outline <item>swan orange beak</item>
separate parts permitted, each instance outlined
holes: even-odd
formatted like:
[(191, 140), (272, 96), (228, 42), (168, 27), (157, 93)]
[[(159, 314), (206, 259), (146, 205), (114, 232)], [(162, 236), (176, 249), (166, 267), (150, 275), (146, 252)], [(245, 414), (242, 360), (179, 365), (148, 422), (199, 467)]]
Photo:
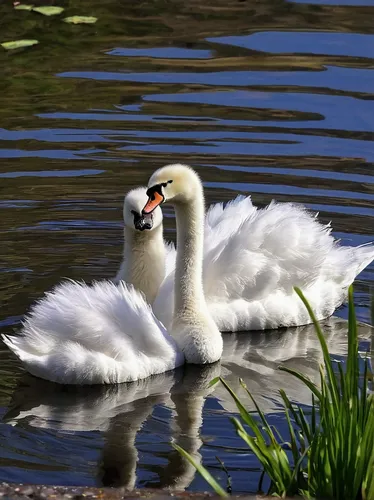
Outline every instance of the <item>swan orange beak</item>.
[(164, 196), (159, 193), (156, 191), (154, 191), (148, 200), (142, 211), (143, 214), (149, 214), (153, 212), (159, 205), (161, 205), (164, 200)]

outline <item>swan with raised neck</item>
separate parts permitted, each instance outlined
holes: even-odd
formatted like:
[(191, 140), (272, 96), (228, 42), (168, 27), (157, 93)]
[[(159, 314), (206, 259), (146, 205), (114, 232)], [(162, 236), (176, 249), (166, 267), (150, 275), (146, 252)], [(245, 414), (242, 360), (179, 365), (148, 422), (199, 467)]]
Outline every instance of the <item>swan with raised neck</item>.
[(172, 164), (161, 168), (154, 173), (149, 180), (147, 194), (149, 198), (141, 214), (146, 215), (152, 214), (163, 202), (172, 204), (175, 208), (177, 228), (177, 250), (176, 269), (174, 286), (175, 296), (174, 316), (171, 328), (171, 334), (176, 340), (178, 346), (183, 352), (188, 363), (203, 364), (215, 362), (222, 356), (223, 344), (221, 335), (209, 312), (204, 296), (202, 280), (203, 247), (204, 241), (204, 217), (205, 213), (203, 187), (199, 177), (196, 172), (186, 165), (178, 164)]
[(146, 194), (146, 188), (140, 187), (128, 192), (125, 197), (123, 206), (124, 232), (124, 243), (123, 260), (120, 268), (114, 280), (116, 282), (123, 280), (128, 284), (132, 284), (135, 288), (144, 294), (149, 304), (152, 304), (157, 294), (165, 275), (165, 266), (166, 250), (163, 235), (162, 212), (159, 206), (147, 217), (142, 216), (142, 210), (148, 198)]

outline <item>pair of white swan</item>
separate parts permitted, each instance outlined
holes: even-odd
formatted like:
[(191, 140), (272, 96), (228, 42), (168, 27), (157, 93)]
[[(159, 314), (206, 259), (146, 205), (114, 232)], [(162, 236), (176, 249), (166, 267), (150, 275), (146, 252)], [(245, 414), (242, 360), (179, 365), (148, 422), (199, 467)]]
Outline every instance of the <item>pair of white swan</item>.
[[(329, 234), (331, 229), (321, 225), (306, 210), (288, 203), (282, 204), (273, 203), (263, 210), (257, 210), (247, 198), (239, 198), (223, 209), (222, 205), (215, 205), (204, 218), (204, 200), (202, 184), (196, 173), (187, 166), (177, 164), (164, 167), (156, 171), (149, 181), (147, 194), (149, 198), (144, 207), (135, 207), (139, 192), (130, 196), (125, 207), (126, 237), (125, 260), (119, 275), (144, 292), (150, 303), (154, 298), (153, 311), (139, 291), (121, 281), (118, 285), (108, 282), (97, 282), (92, 287), (74, 282), (62, 283), (37, 303), (26, 320), (20, 337), (3, 337), (4, 341), (23, 362), (31, 374), (60, 383), (81, 384), (117, 383), (137, 380), (175, 368), (185, 362), (202, 364), (216, 362), (222, 355), (222, 331), (274, 328), (308, 323), (309, 319), (303, 305), (293, 291), (295, 285), (301, 287), (320, 319), (330, 316), (344, 300), (347, 288), (357, 274), (374, 259), (374, 245), (358, 247), (340, 247)], [(177, 252), (175, 269), (162, 280), (167, 271), (173, 268), (173, 250), (165, 247), (162, 235), (162, 217), (158, 206), (168, 201), (175, 207), (177, 226)]]

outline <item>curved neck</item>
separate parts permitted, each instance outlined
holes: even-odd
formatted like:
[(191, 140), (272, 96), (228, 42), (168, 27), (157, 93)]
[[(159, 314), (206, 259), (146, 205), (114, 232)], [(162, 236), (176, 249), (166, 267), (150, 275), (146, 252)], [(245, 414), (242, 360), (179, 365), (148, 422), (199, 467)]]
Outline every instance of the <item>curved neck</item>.
[(121, 279), (132, 284), (138, 290), (144, 293), (149, 304), (153, 302), (157, 294), (165, 275), (165, 247), (163, 239), (163, 228), (161, 223), (159, 226), (151, 231), (135, 231), (125, 227), (125, 236), (124, 255)]
[[(124, 228), (124, 257), (129, 264), (135, 258), (134, 250), (142, 252), (151, 252), (155, 248), (154, 245), (164, 245), (163, 238), (163, 226), (161, 223), (159, 226), (151, 231), (138, 231), (131, 229), (127, 227)], [(131, 266), (128, 266), (127, 271), (131, 273)]]
[(175, 277), (175, 298), (174, 315), (179, 316), (199, 311), (205, 304), (202, 281), (203, 248), (204, 236), (204, 199), (202, 186), (199, 186), (193, 199), (184, 203), (176, 203), (175, 206), (177, 230), (177, 257)]

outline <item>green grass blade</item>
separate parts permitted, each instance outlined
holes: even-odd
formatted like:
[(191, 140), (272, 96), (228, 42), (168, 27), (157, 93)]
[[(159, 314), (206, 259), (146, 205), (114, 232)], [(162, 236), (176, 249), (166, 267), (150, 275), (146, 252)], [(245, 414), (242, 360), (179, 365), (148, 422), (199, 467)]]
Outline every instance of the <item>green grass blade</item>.
[(240, 415), (244, 422), (252, 429), (256, 436), (259, 440), (263, 440), (262, 434), (255, 419), (250, 414), (243, 405), (238, 397), (224, 379), (220, 378), (221, 382), (230, 394), (234, 400), (237, 407)]
[(266, 432), (274, 445), (278, 442), (277, 441), (270, 427), (264, 414), (258, 405), (256, 401), (248, 389), (246, 385), (242, 379), (240, 379), (240, 383), (241, 385), (248, 395), (253, 403), (260, 418), (265, 428)]
[(208, 385), (209, 388), (214, 386), (215, 385), (219, 382), (220, 382), (220, 377), (218, 377), (220, 376), (216, 377), (210, 381), (210, 383)]
[(322, 395), (317, 386), (306, 376), (297, 371), (284, 366), (279, 366), (279, 370), (286, 372), (294, 376), (303, 382), (311, 391), (317, 398), (317, 399), (321, 399)]
[(288, 424), (288, 430), (290, 434), (291, 444), (291, 449), (293, 457), (294, 463), (295, 464), (297, 463), (300, 457), (298, 447), (297, 445), (297, 441), (294, 429), (290, 418), (289, 412), (290, 411), (286, 408), (285, 412), (287, 424)]
[(325, 367), (327, 374), (329, 382), (332, 400), (335, 406), (337, 406), (339, 398), (339, 390), (337, 385), (337, 381), (334, 373), (330, 356), (324, 335), (311, 307), (302, 292), (298, 287), (293, 288), (304, 304), (312, 320), (322, 349)]
[(231, 494), (232, 492), (232, 480), (231, 476), (228, 471), (223, 461), (217, 456), (216, 455), (216, 460), (219, 462), (222, 469), (225, 472), (227, 480), (227, 484), (226, 491)]
[(302, 433), (307, 439), (310, 443), (311, 435), (311, 431), (310, 426), (305, 417), (302, 408), (296, 405), (297, 411), (294, 407), (290, 401), (284, 390), (281, 389), (280, 392), (285, 408), (289, 410), (293, 417), (297, 426), (298, 426)]
[(359, 376), (358, 359), (358, 349), (357, 328), (357, 324), (354, 305), (353, 292), (353, 288), (351, 284), (348, 291), (348, 305), (349, 309), (348, 320), (348, 345), (347, 368), (347, 397), (350, 399), (357, 396), (357, 384)]
[(227, 497), (228, 494), (219, 484), (209, 472), (207, 469), (200, 464), (196, 463), (192, 456), (181, 447), (173, 443), (172, 446), (185, 458), (192, 464), (201, 475), (208, 483), (212, 487), (216, 494), (222, 497)]

